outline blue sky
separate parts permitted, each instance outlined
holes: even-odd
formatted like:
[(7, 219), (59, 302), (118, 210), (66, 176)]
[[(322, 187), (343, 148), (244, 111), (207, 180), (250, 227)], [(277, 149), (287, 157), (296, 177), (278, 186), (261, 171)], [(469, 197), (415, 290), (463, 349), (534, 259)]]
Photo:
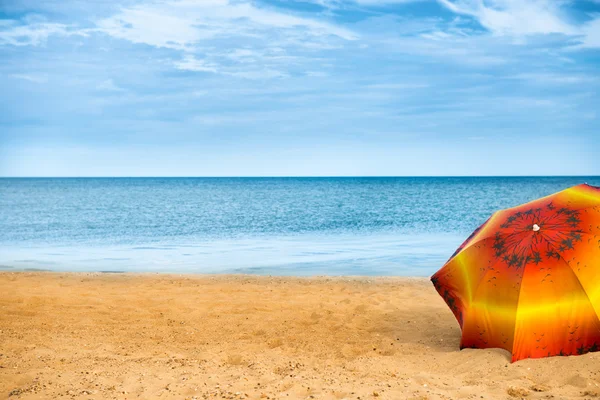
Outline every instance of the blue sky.
[(123, 1), (15, 0), (0, 2), (0, 176), (216, 176), (451, 175), (600, 175), (600, 0), (299, 0), (251, 1), (215, 0)]

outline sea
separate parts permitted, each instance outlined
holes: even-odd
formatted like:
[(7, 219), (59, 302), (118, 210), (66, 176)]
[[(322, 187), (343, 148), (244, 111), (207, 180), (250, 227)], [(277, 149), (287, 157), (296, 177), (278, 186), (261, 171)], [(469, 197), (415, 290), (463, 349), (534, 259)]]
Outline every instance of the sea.
[(511, 207), (583, 183), (600, 186), (600, 177), (380, 177), (334, 178), (0, 178), (0, 271), (37, 270), (117, 273), (122, 272), (179, 273), (231, 273), (306, 276), (320, 275), (353, 276), (429, 276), (439, 269), (466, 237), (496, 210)]

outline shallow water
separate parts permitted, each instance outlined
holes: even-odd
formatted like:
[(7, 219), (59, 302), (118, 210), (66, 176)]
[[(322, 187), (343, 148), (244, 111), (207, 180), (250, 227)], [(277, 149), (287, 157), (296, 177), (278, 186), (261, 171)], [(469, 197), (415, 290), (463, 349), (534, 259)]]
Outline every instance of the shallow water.
[(28, 268), (77, 271), (226, 272), (290, 275), (395, 275), (427, 276), (439, 268), (466, 236), (497, 209), (514, 206), (583, 182), (600, 186), (600, 177), (558, 177), (500, 178), (104, 178), (0, 179), (0, 269), (23, 269)]

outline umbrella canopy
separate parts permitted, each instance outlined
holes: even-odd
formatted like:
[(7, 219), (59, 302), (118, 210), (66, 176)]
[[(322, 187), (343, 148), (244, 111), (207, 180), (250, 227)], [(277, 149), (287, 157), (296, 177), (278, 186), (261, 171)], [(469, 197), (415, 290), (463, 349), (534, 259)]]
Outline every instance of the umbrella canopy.
[(437, 291), (444, 299), (458, 320), (462, 331), (461, 348), (502, 348), (511, 352), (513, 362), (522, 359), (561, 355), (571, 355), (600, 350), (600, 188), (582, 184), (517, 207), (496, 212), (463, 243), (448, 261), (431, 279)]

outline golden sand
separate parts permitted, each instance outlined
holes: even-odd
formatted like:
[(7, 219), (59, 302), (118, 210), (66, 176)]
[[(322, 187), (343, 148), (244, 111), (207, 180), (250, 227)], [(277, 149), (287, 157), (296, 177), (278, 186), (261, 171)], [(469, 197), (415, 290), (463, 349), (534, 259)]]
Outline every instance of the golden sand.
[(98, 399), (154, 398), (189, 399), (219, 398), (236, 399), (415, 399), (600, 398), (600, 352), (580, 356), (525, 360), (510, 365), (508, 353), (502, 350), (458, 350), (460, 331), (456, 320), (426, 278), (307, 278), (235, 276), (128, 275), (0, 272), (0, 398), (44, 399), (65, 398)]

